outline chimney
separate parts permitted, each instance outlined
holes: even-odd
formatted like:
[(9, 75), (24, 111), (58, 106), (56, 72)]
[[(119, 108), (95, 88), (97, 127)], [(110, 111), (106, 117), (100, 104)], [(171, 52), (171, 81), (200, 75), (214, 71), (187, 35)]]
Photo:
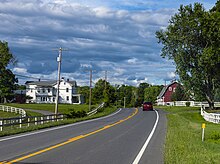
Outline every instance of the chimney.
[(69, 78), (68, 77), (67, 82), (69, 82)]
[(40, 83), (40, 78), (38, 80)]

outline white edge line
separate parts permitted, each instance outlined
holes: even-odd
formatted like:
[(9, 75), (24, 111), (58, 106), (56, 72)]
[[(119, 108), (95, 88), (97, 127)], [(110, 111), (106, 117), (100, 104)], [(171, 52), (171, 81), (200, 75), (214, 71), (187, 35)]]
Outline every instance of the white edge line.
[(132, 164), (138, 164), (140, 160), (143, 155), (143, 154), (149, 143), (156, 129), (159, 119), (159, 115), (157, 111), (155, 109), (154, 111), (156, 112), (157, 116), (157, 118), (153, 128), (150, 134), (144, 144), (140, 151), (136, 157)]
[(78, 122), (71, 124), (60, 126), (51, 128), (38, 131), (34, 132), (30, 132), (30, 133), (18, 135), (10, 137), (4, 138), (5, 139), (0, 139), (0, 142), (13, 139), (19, 138), (32, 135), (38, 134), (46, 132), (55, 130), (64, 128), (72, 126), (74, 126), (86, 123), (95, 121), (107, 118), (115, 115), (119, 113), (122, 109), (120, 108), (119, 110), (114, 113), (110, 114), (110, 115), (94, 119), (83, 121), (82, 122)]

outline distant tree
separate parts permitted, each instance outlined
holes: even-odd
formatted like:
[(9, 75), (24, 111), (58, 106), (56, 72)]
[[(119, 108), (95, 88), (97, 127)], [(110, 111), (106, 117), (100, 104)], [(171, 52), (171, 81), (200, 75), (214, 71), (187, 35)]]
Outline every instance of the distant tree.
[(16, 87), (15, 83), (19, 82), (18, 81), (15, 77), (15, 76), (9, 68), (8, 70), (7, 66), (10, 64), (15, 64), (16, 61), (14, 57), (10, 51), (7, 42), (4, 42), (0, 41), (0, 102), (7, 102), (8, 99), (12, 99), (14, 94), (13, 91), (14, 89), (15, 91)]
[(89, 98), (90, 90), (89, 86), (80, 86), (82, 87), (77, 87), (78, 93), (82, 95), (84, 97), (86, 105), (87, 104), (89, 104)]
[(144, 93), (144, 100), (147, 101), (154, 103), (156, 101), (157, 97), (161, 91), (163, 87), (164, 86), (151, 86), (147, 88), (145, 88)]
[(220, 23), (219, 0), (215, 7), (210, 11), (205, 11), (202, 5), (198, 3), (195, 3), (194, 6), (190, 5), (185, 6), (181, 5), (179, 10), (177, 14), (172, 17), (166, 30), (157, 31), (156, 36), (163, 45), (162, 52), (162, 57), (168, 57), (169, 59), (173, 59), (176, 65), (176, 71), (179, 75), (181, 81), (187, 89), (192, 91), (195, 94), (205, 98), (208, 102), (211, 109), (215, 108), (214, 107), (214, 98), (215, 88), (219, 85), (220, 81), (220, 56), (219, 58), (220, 51), (219, 47), (220, 43)]
[(151, 85), (147, 83), (140, 83), (138, 88), (137, 91), (137, 101), (136, 105), (138, 106), (142, 106), (141, 105), (144, 101), (144, 93), (145, 89), (149, 87)]

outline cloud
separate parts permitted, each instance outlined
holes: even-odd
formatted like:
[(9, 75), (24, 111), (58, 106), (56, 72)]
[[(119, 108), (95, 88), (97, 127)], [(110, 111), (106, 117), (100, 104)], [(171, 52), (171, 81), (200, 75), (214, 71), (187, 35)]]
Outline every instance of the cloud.
[[(58, 49), (61, 47), (69, 49), (67, 51), (63, 51), (62, 55), (61, 76), (70, 77), (76, 80), (79, 84), (87, 84), (83, 80), (88, 78), (88, 74), (83, 71), (84, 67), (90, 65), (97, 72), (94, 72), (94, 80), (104, 77), (104, 71), (108, 71), (108, 78), (111, 83), (118, 83), (135, 85), (142, 81), (146, 81), (157, 84), (162, 83), (165, 78), (171, 78), (166, 74), (170, 72), (175, 72), (175, 66), (170, 62), (160, 57), (161, 45), (158, 45), (155, 35), (155, 31), (166, 28), (168, 21), (183, 1), (180, 2), (168, 0), (157, 1), (129, 0), (124, 0), (120, 1), (116, 0), (109, 1), (97, 0), (92, 1), (70, 0), (35, 0), (31, 1), (27, 0), (9, 0), (0, 2), (0, 38), (8, 42), (11, 52), (17, 57), (19, 64), (12, 71), (33, 77), (43, 77), (47, 79), (52, 79), (56, 78)], [(208, 7), (216, 2), (211, 0), (205, 3)], [(183, 4), (195, 2), (187, 0)]]

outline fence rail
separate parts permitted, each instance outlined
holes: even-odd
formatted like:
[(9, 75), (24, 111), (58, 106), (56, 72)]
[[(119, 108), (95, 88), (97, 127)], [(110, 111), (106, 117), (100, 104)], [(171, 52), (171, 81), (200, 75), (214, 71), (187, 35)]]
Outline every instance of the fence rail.
[(41, 124), (57, 121), (62, 120), (64, 119), (64, 115), (60, 114), (56, 115), (52, 114), (54, 115), (35, 116), (37, 117), (30, 116), (32, 117), (22, 117), (8, 118), (0, 119), (0, 131), (3, 131), (4, 129), (5, 128), (11, 126), (19, 128), (26, 127), (28, 127), (32, 125), (43, 125)]
[[(174, 101), (172, 102), (158, 102), (157, 105), (162, 105), (177, 106), (186, 106), (186, 103), (190, 103), (188, 104), (192, 107), (200, 107), (202, 106), (209, 107), (209, 106), (208, 102), (203, 102), (189, 101)], [(216, 107), (220, 107), (220, 102), (215, 102), (214, 105)]]
[(26, 111), (24, 109), (13, 107), (2, 105), (0, 105), (0, 110), (6, 112), (17, 113), (21, 115), (22, 117), (26, 117)]
[(95, 109), (87, 113), (88, 116), (90, 116), (97, 113), (98, 109), (103, 108), (105, 103), (104, 102), (101, 104)]
[(218, 123), (216, 124), (220, 123), (220, 114), (216, 113), (209, 113), (204, 110), (205, 108), (205, 106), (202, 106), (201, 109), (201, 114), (206, 121), (214, 123)]

